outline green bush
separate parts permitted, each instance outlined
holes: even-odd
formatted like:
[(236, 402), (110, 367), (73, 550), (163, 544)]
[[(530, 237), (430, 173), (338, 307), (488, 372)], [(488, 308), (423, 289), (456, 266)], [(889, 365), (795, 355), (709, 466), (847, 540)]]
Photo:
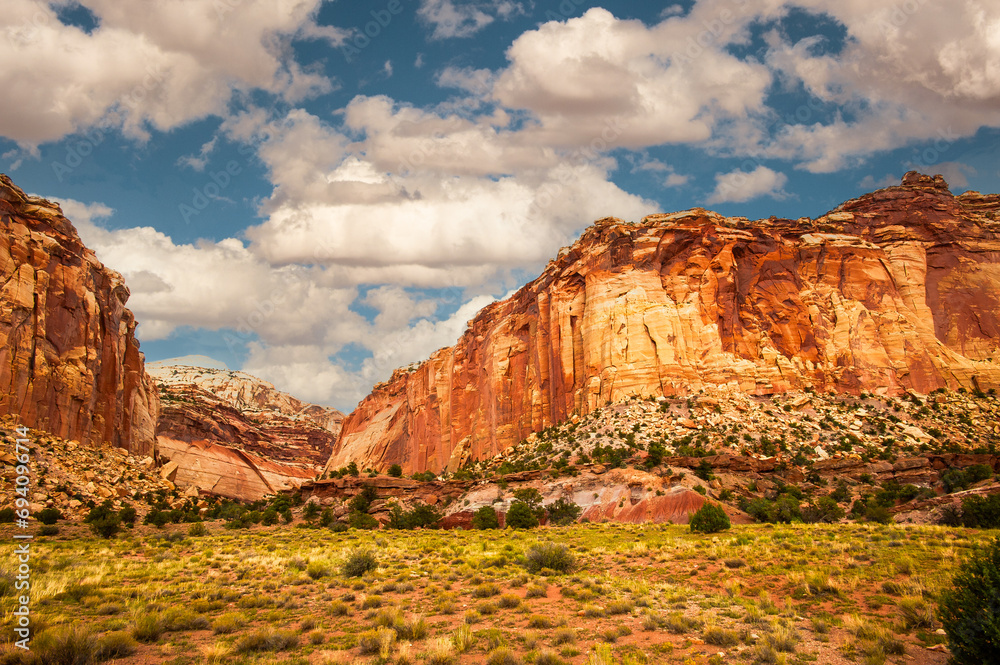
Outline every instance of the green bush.
[(43, 525), (39, 527), (37, 534), (40, 536), (44, 536), (57, 535), (59, 532), (59, 527), (54, 525)]
[(513, 502), (506, 515), (506, 527), (513, 528), (530, 529), (538, 526), (539, 522), (538, 517), (528, 504), (519, 500)]
[(47, 507), (37, 513), (36, 517), (39, 522), (44, 525), (53, 525), (60, 519), (62, 519), (62, 514), (57, 508), (51, 507)]
[(472, 519), (472, 526), (477, 529), (481, 530), (490, 529), (499, 529), (499, 521), (495, 510), (490, 506), (483, 506), (474, 513)]
[(976, 551), (961, 565), (950, 586), (941, 592), (937, 614), (948, 636), (952, 660), (957, 665), (976, 665), (1000, 662), (1000, 614), (997, 610), (1000, 605), (1000, 537), (988, 545)]
[(355, 511), (349, 514), (348, 523), (351, 528), (366, 530), (373, 530), (379, 527), (378, 521), (374, 517), (363, 512)]
[(543, 569), (547, 569), (563, 573), (571, 571), (576, 563), (575, 558), (566, 545), (548, 542), (532, 545), (525, 553), (525, 564), (530, 572), (537, 573)]
[(16, 516), (15, 512), (13, 508), (6, 508), (0, 509), (0, 523), (14, 523)]
[(120, 519), (123, 524), (134, 525), (137, 517), (137, 512), (134, 506), (130, 505), (125, 505), (120, 510), (118, 514)]
[(443, 516), (441, 512), (431, 506), (424, 504), (419, 504), (409, 511), (403, 511), (401, 507), (397, 504), (392, 507), (390, 511), (390, 516), (389, 527), (396, 529), (409, 529), (434, 527), (440, 520)]
[(546, 506), (545, 509), (548, 514), (549, 523), (560, 526), (564, 526), (574, 523), (579, 517), (582, 512), (582, 508), (574, 502), (561, 498), (556, 501)]
[(802, 512), (803, 521), (807, 523), (819, 523), (817, 522), (832, 523), (837, 522), (845, 516), (845, 512), (831, 496), (825, 496), (819, 498), (815, 503), (808, 506)]
[(207, 535), (208, 531), (203, 522), (197, 522), (192, 524), (188, 529), (188, 535), (192, 537), (198, 537)]
[(347, 577), (360, 577), (365, 573), (374, 570), (378, 567), (378, 562), (372, 550), (362, 548), (354, 550), (350, 553), (342, 567), (342, 573)]
[(349, 501), (348, 506), (352, 512), (358, 512), (367, 513), (371, 505), (377, 498), (377, 489), (372, 485), (365, 485), (358, 494), (357, 494)]
[(1000, 528), (1000, 493), (989, 496), (970, 496), (962, 498), (961, 517), (962, 525), (972, 528)]
[(401, 465), (397, 464), (394, 464), (389, 467), (388, 471), (388, 475), (394, 477), (398, 477), (396, 478), (402, 477), (403, 473)]
[(731, 525), (729, 517), (721, 507), (713, 503), (706, 502), (703, 506), (690, 517), (689, 524), (691, 531), (703, 533), (715, 533), (729, 529)]

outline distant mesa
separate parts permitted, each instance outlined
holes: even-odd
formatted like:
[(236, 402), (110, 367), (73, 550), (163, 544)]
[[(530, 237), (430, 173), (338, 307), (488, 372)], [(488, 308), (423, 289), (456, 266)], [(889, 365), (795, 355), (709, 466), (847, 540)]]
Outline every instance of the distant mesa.
[(439, 350), (413, 370), (399, 370), (376, 387), (345, 420), (328, 471), (352, 462), (381, 471), (398, 462), (406, 472), (456, 470), (471, 460), (494, 459), (534, 432), (632, 396), (657, 397), (718, 390), (767, 395), (805, 389), (895, 396), (909, 390), (925, 394), (937, 388), (986, 390), (1000, 386), (1000, 196), (968, 192), (954, 197), (943, 178), (910, 172), (901, 183), (846, 202), (819, 218), (749, 220), (700, 209), (651, 215), (635, 225), (613, 218), (599, 220), (517, 293), (480, 311), (455, 346)]
[(146, 363), (147, 367), (151, 372), (159, 368), (165, 367), (182, 366), (201, 368), (224, 370), (229, 370), (228, 365), (222, 361), (206, 356), (196, 354)]

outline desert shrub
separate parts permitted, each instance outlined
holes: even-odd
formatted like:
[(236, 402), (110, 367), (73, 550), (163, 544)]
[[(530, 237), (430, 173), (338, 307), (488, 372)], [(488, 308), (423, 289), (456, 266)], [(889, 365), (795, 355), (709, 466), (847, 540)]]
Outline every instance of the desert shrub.
[(16, 516), (14, 509), (10, 507), (0, 509), (0, 523), (14, 523)]
[(37, 534), (40, 536), (44, 536), (57, 535), (60, 530), (58, 526), (52, 525), (43, 525), (39, 527)]
[(582, 508), (574, 502), (561, 498), (545, 507), (548, 514), (549, 523), (554, 525), (563, 526), (574, 523), (579, 517), (582, 512)]
[(401, 465), (397, 464), (392, 464), (388, 470), (388, 475), (394, 477), (398, 477), (396, 478), (402, 477), (403, 473)]
[(90, 629), (80, 625), (62, 626), (41, 631), (31, 642), (31, 649), (40, 658), (41, 662), (53, 665), (86, 665), (92, 662), (96, 654), (97, 648), (97, 639)]
[(374, 570), (378, 567), (378, 562), (373, 552), (368, 549), (361, 548), (353, 551), (349, 554), (342, 567), (342, 572), (345, 577), (360, 577), (365, 573)]
[(390, 528), (410, 530), (408, 529), (434, 527), (443, 516), (441, 512), (434, 508), (425, 504), (419, 504), (415, 506), (409, 511), (403, 511), (398, 504), (393, 506), (390, 512), (390, 520), (389, 524)]
[(314, 580), (317, 580), (330, 574), (330, 569), (326, 562), (321, 560), (313, 560), (307, 565), (306, 572), (308, 576)]
[(387, 658), (392, 651), (396, 641), (396, 632), (391, 629), (385, 627), (374, 630), (365, 631), (358, 636), (358, 646), (362, 655), (376, 655), (383, 659)]
[(94, 534), (104, 538), (111, 538), (121, 530), (121, 518), (118, 513), (114, 510), (113, 503), (107, 499), (104, 503), (91, 509), (83, 521), (89, 524)]
[(198, 537), (207, 535), (208, 531), (206, 527), (203, 522), (194, 522), (188, 529), (188, 535), (192, 537)]
[(114, 631), (101, 636), (97, 641), (94, 655), (94, 659), (99, 662), (114, 659), (127, 657), (131, 655), (136, 651), (137, 645), (135, 640), (127, 632), (121, 631)]
[(845, 511), (840, 507), (835, 499), (830, 496), (819, 497), (815, 503), (808, 506), (802, 511), (802, 517), (804, 522), (809, 523), (833, 523), (838, 521), (845, 516)]
[(226, 613), (216, 618), (211, 627), (215, 634), (229, 634), (237, 632), (245, 625), (246, 621), (242, 614), (235, 612)]
[(948, 637), (953, 661), (956, 665), (969, 665), (994, 662), (1000, 662), (1000, 614), (996, 610), (1000, 602), (1000, 536), (989, 544), (977, 550), (961, 565), (950, 586), (941, 592), (938, 608), (938, 616)]
[(683, 616), (680, 612), (674, 612), (664, 617), (662, 621), (663, 627), (668, 631), (675, 634), (682, 634), (696, 630), (701, 627), (701, 622), (695, 619)]
[(989, 496), (970, 496), (962, 498), (961, 517), (962, 525), (972, 528), (1000, 528), (1000, 493)]
[(533, 665), (566, 665), (566, 661), (565, 661), (552, 651), (542, 650), (536, 657)]
[(724, 629), (720, 627), (713, 626), (705, 629), (702, 635), (702, 638), (706, 644), (723, 647), (732, 647), (739, 643), (739, 635), (734, 631)]
[(538, 598), (543, 598), (547, 596), (547, 587), (543, 584), (529, 584), (526, 589), (525, 599)]
[(379, 527), (378, 521), (370, 515), (364, 512), (356, 511), (349, 514), (348, 523), (351, 528), (365, 530), (373, 530)]
[(137, 518), (137, 512), (134, 506), (130, 505), (125, 505), (119, 510), (118, 514), (120, 519), (123, 524), (134, 525)]
[(299, 639), (295, 632), (278, 630), (271, 628), (261, 628), (240, 637), (235, 643), (234, 648), (237, 653), (244, 654), (262, 652), (282, 651), (297, 646)]
[(491, 506), (483, 506), (474, 513), (472, 519), (472, 526), (477, 529), (481, 530), (490, 529), (499, 529), (499, 521), (496, 513)]
[(451, 640), (455, 650), (459, 653), (464, 653), (470, 650), (475, 642), (476, 638), (472, 630), (469, 626), (463, 624), (459, 626), (451, 636)]
[(173, 607), (166, 610), (160, 615), (160, 623), (164, 632), (196, 630), (208, 628), (210, 624), (207, 618), (189, 609)]
[(707, 502), (697, 511), (690, 516), (689, 525), (691, 531), (703, 533), (715, 533), (729, 529), (731, 525), (729, 517), (721, 507), (711, 503)]
[(39, 522), (44, 525), (53, 525), (60, 519), (62, 519), (62, 514), (57, 508), (51, 507), (47, 507), (37, 513), (36, 517)]
[(500, 594), (500, 589), (498, 585), (494, 583), (489, 582), (487, 583), (483, 583), (477, 586), (473, 590), (472, 595), (477, 598), (487, 598)]
[(164, 630), (159, 614), (153, 613), (151, 614), (141, 614), (136, 617), (132, 629), (132, 635), (136, 640), (146, 643), (151, 643), (156, 642), (160, 638)]
[(872, 503), (865, 508), (864, 517), (866, 521), (884, 524), (888, 524), (892, 521), (892, 517), (887, 508), (881, 505)]
[(511, 593), (503, 594), (498, 601), (499, 606), (504, 609), (510, 609), (518, 607), (521, 603), (521, 599), (518, 595)]
[(500, 647), (490, 652), (486, 660), (486, 665), (524, 665), (524, 660), (517, 655), (507, 647)]
[(506, 526), (510, 528), (521, 529), (530, 529), (538, 526), (539, 522), (538, 517), (528, 504), (522, 501), (518, 500), (513, 502), (506, 516)]
[(528, 626), (532, 628), (547, 629), (552, 627), (552, 620), (548, 616), (537, 614), (532, 614), (528, 620)]
[(910, 630), (915, 629), (929, 629), (934, 626), (935, 618), (935, 614), (933, 609), (922, 597), (907, 597), (901, 599), (898, 604), (898, 608), (901, 620), (906, 629)]
[(537, 573), (543, 569), (547, 569), (563, 573), (571, 571), (575, 565), (575, 558), (566, 545), (548, 542), (533, 545), (525, 552), (526, 566), (530, 572)]
[(364, 513), (368, 511), (371, 505), (377, 498), (377, 489), (372, 485), (364, 485), (359, 493), (352, 497), (348, 504), (349, 509), (353, 512), (360, 512)]

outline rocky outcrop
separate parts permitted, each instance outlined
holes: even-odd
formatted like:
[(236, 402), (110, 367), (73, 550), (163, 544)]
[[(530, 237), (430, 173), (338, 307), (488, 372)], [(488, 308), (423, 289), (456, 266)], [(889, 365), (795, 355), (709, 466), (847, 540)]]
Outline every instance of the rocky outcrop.
[(148, 370), (159, 386), (162, 408), (157, 430), (160, 456), (177, 464), (176, 483), (182, 486), (196, 485), (200, 490), (236, 499), (253, 500), (297, 485), (318, 475), (332, 451), (344, 415), (337, 410), (303, 402), (276, 389), (272, 384), (242, 372), (198, 367), (151, 363)]
[(24, 425), (52, 433), (61, 438), (93, 445), (111, 444), (137, 455), (153, 455), (158, 404), (157, 393), (144, 369), (144, 359), (134, 335), (136, 322), (125, 304), (130, 294), (120, 274), (104, 266), (83, 244), (71, 222), (64, 217), (58, 204), (27, 195), (0, 173), (0, 363), (0, 414), (16, 414)]
[(561, 251), (538, 278), (507, 299), (481, 310), (455, 347), (440, 349), (421, 365), (396, 371), (389, 381), (377, 385), (346, 420), (329, 467), (337, 468), (352, 460), (380, 470), (399, 462), (406, 471), (456, 469), (470, 459), (491, 458), (537, 430), (630, 396), (686, 394), (720, 386), (759, 396), (803, 388), (880, 394), (925, 393), (939, 387), (988, 389), (1000, 385), (1000, 197), (967, 193), (955, 198), (941, 178), (909, 173), (900, 185), (862, 196), (815, 220), (727, 218), (703, 209), (647, 216), (638, 225), (605, 218), (589, 228), (574, 245)]

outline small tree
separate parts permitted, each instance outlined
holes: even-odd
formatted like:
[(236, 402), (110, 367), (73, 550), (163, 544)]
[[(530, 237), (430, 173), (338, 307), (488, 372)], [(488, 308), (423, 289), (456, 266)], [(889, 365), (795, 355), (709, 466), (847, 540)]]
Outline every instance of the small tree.
[(689, 518), (689, 526), (691, 531), (703, 533), (716, 533), (731, 528), (730, 519), (723, 509), (717, 505), (707, 502)]
[(582, 512), (582, 508), (574, 502), (561, 498), (545, 507), (551, 524), (562, 526), (568, 525), (576, 521)]
[(481, 530), (490, 529), (499, 529), (499, 521), (495, 510), (490, 506), (483, 506), (474, 513), (472, 519), (472, 526), (477, 529)]
[(401, 465), (397, 464), (392, 464), (388, 470), (388, 475), (397, 478), (402, 477), (403, 471)]
[(539, 521), (537, 515), (528, 504), (519, 500), (513, 502), (506, 515), (506, 526), (510, 528), (516, 528), (529, 529), (539, 526)]
[(37, 514), (38, 521), (44, 525), (51, 525), (56, 523), (60, 519), (62, 519), (62, 514), (57, 508), (51, 507), (46, 507)]
[(1000, 614), (996, 609), (1000, 604), (1000, 537), (989, 545), (974, 552), (968, 560), (962, 564), (951, 585), (942, 591), (939, 602), (938, 615), (948, 636), (952, 660), (957, 665), (975, 665), (1000, 662)]
[(321, 512), (320, 505), (316, 502), (310, 501), (305, 504), (302, 514), (306, 521), (311, 523)]

